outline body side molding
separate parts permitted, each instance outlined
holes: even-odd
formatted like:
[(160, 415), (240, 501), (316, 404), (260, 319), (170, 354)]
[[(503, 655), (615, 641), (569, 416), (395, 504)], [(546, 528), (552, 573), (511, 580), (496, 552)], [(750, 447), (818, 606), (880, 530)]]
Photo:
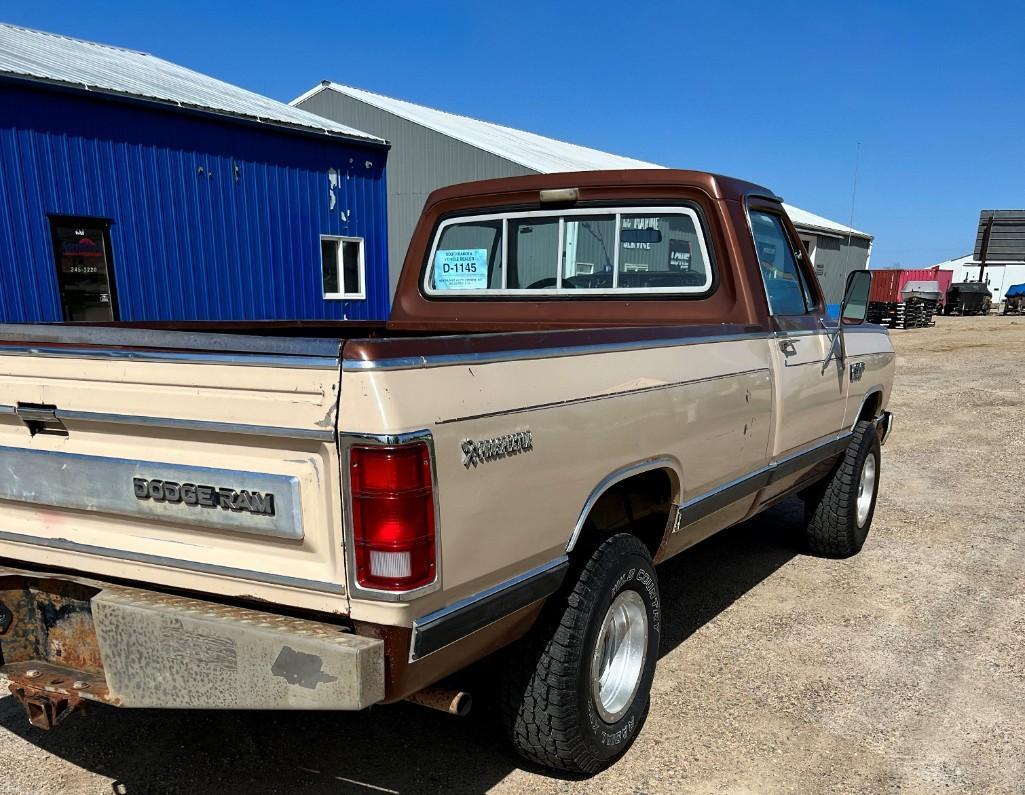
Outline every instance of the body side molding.
[(549, 562), (413, 621), (409, 661), (416, 661), (514, 612), (554, 593), (561, 585), (569, 566), (568, 555), (563, 555)]

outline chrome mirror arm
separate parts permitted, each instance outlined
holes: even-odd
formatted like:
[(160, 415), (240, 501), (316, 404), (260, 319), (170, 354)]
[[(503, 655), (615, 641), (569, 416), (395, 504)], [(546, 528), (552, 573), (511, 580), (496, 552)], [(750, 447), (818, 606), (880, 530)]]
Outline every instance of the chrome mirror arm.
[[(841, 338), (842, 330), (842, 323), (840, 323), (832, 334), (827, 354), (822, 366), (821, 373), (825, 373), (835, 354), (838, 358), (838, 360), (842, 365), (844, 357), (844, 352)], [(837, 353), (838, 342), (840, 342), (840, 351)]]

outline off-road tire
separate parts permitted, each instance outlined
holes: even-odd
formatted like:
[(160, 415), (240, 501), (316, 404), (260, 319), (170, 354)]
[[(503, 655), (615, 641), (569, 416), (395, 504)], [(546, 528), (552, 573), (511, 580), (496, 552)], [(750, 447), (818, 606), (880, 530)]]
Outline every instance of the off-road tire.
[[(526, 638), (508, 651), (501, 684), (501, 709), (506, 731), (518, 752), (533, 763), (567, 772), (593, 774), (610, 765), (628, 749), (642, 728), (649, 709), (650, 690), (660, 643), (661, 613), (657, 578), (647, 548), (633, 535), (617, 534), (604, 541), (592, 553), (573, 563), (561, 590), (549, 599), (537, 624)], [(607, 724), (597, 712), (591, 682), (591, 664), (602, 622), (615, 597), (629, 588), (640, 594), (647, 614), (647, 642), (640, 680), (630, 706), (616, 722)]]
[[(869, 421), (860, 421), (856, 425), (845, 453), (829, 477), (817, 488), (805, 493), (806, 525), (807, 544), (813, 553), (833, 557), (848, 557), (858, 553), (866, 540), (874, 514), (880, 479), (880, 443), (875, 424)], [(857, 518), (857, 502), (863, 467), (870, 454), (875, 454), (876, 474), (873, 486), (871, 504), (864, 522), (859, 525)]]

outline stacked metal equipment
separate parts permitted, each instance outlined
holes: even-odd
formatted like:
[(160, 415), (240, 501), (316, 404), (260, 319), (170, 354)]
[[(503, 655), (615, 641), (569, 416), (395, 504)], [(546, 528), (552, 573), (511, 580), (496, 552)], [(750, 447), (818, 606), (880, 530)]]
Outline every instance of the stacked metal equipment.
[(935, 324), (934, 316), (942, 309), (945, 292), (943, 282), (950, 280), (946, 272), (931, 270), (879, 270), (874, 272), (868, 311), (868, 321), (896, 329), (927, 327)]

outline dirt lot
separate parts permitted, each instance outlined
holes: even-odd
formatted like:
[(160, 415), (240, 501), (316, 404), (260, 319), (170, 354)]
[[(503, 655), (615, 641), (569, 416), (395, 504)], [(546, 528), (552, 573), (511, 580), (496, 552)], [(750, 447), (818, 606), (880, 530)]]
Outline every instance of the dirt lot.
[(899, 353), (897, 386), (892, 404), (898, 425), (883, 455), (883, 486), (871, 536), (862, 555), (847, 561), (818, 560), (800, 552), (794, 504), (719, 535), (660, 569), (667, 621), (649, 721), (632, 750), (614, 767), (588, 782), (552, 777), (522, 765), (498, 735), (485, 709), (462, 721), (407, 705), (348, 715), (176, 713), (93, 711), (50, 735), (28, 727), (12, 697), (0, 699), (0, 793), (291, 792), (616, 792), (1025, 791), (1025, 544), (1021, 536), (1025, 503), (1025, 318), (941, 318), (936, 328), (893, 333)]

